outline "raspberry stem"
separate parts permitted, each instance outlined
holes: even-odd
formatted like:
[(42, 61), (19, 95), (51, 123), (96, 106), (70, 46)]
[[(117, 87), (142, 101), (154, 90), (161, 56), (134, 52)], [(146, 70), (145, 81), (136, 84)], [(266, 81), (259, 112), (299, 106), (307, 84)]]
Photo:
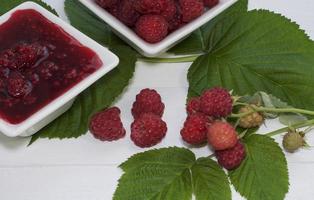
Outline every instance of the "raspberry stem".
[(236, 118), (241, 118), (251, 114), (255, 112), (262, 112), (279, 113), (295, 113), (309, 115), (314, 115), (314, 111), (307, 110), (303, 109), (293, 108), (273, 108), (261, 107), (253, 105), (250, 105), (253, 110), (245, 113), (233, 114), (229, 117)]
[(197, 54), (199, 55), (186, 56), (182, 57), (178, 57), (162, 58), (153, 58), (143, 57), (139, 57), (140, 60), (144, 62), (153, 63), (177, 63), (192, 62), (196, 60), (201, 54)]
[(284, 133), (285, 133), (291, 129), (292, 128), (296, 129), (301, 128), (308, 127), (312, 125), (314, 125), (314, 119), (310, 120), (309, 120), (305, 122), (302, 122), (294, 124), (293, 125), (282, 128), (275, 131), (270, 132), (264, 135), (271, 137)]

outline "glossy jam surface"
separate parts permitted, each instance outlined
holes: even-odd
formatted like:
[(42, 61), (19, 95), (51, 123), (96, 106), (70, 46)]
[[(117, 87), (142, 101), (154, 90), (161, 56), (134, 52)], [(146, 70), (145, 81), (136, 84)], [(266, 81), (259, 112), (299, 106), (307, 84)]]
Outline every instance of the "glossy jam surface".
[(90, 49), (81, 45), (78, 41), (65, 32), (61, 27), (51, 22), (35, 10), (29, 9), (27, 10), (20, 10), (13, 13), (9, 20), (0, 25), (0, 118), (12, 124), (17, 124), (22, 122), (36, 112), (52, 101), (66, 92), (82, 80), (100, 68), (103, 64), (97, 54)]

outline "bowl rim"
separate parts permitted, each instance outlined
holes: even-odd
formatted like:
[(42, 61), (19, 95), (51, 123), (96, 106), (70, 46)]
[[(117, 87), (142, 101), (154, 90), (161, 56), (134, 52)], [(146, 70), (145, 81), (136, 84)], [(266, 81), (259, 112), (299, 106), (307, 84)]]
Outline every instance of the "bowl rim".
[(97, 5), (96, 0), (79, 0), (79, 1), (105, 22), (127, 40), (128, 43), (138, 50), (144, 51), (142, 52), (138, 52), (145, 56), (150, 57), (155, 57), (159, 55), (167, 50), (175, 44), (175, 42), (179, 41), (183, 39), (195, 30), (205, 24), (238, 1), (239, 0), (220, 0), (220, 3), (207, 11), (201, 16), (175, 31), (170, 34), (160, 42), (152, 44), (145, 41), (141, 38), (131, 29), (125, 25), (112, 15), (104, 9)]
[(39, 123), (53, 113), (57, 111), (64, 105), (68, 103), (87, 88), (99, 79), (118, 65), (119, 59), (116, 55), (87, 36), (41, 6), (36, 3), (29, 1), (24, 3), (23, 3), (12, 9), (0, 17), (0, 25), (8, 21), (13, 13), (18, 10), (33, 9), (41, 14), (51, 22), (61, 27), (64, 31), (83, 45), (91, 49), (98, 55), (101, 60), (103, 64), (99, 69), (75, 85), (66, 92), (49, 103), (37, 111), (21, 123), (17, 124), (11, 124), (0, 117), (0, 132), (10, 137), (15, 137), (21, 135), (26, 131), (31, 128), (38, 123)]

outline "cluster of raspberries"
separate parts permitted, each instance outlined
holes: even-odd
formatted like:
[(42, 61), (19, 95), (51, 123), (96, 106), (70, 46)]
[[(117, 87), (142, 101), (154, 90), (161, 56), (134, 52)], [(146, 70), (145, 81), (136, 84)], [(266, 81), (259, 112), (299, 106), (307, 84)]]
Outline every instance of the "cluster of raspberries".
[(156, 43), (165, 38), (168, 34), (172, 32), (200, 16), (204, 13), (206, 9), (210, 9), (219, 3), (219, 0), (96, 0), (96, 3), (117, 18), (123, 23), (131, 28), (133, 28), (138, 35), (146, 41), (150, 43)]
[(221, 119), (229, 116), (232, 112), (233, 106), (233, 100), (231, 95), (225, 88), (217, 88), (208, 89), (204, 91), (200, 97), (193, 98), (188, 102), (186, 107), (188, 115), (183, 127), (180, 133), (184, 141), (192, 145), (201, 145), (207, 143), (215, 150), (215, 154), (220, 165), (229, 170), (237, 168), (244, 159), (246, 155), (244, 146), (238, 138), (238, 134), (233, 126)]
[[(161, 118), (163, 114), (165, 106), (161, 99), (161, 96), (154, 90), (148, 89), (144, 89), (136, 96), (136, 100), (133, 104), (132, 110), (132, 114), (134, 118), (134, 121), (131, 125), (131, 140), (138, 146), (144, 148), (153, 146), (157, 144), (165, 137), (167, 130), (167, 125)], [(116, 107), (113, 107), (100, 112), (93, 115), (91, 119), (89, 128), (94, 137), (103, 141), (110, 141), (117, 140), (125, 136), (125, 130), (121, 121), (120, 114), (120, 109)]]

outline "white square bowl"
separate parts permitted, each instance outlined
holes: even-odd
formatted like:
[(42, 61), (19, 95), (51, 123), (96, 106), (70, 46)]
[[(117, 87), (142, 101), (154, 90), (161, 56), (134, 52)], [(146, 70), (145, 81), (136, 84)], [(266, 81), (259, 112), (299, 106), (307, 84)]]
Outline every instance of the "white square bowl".
[(35, 10), (40, 13), (46, 18), (53, 23), (59, 26), (67, 33), (82, 44), (97, 53), (103, 64), (98, 70), (91, 74), (73, 87), (68, 90), (67, 92), (55, 99), (24, 121), (19, 124), (11, 124), (0, 118), (0, 132), (10, 137), (23, 136), (30, 136), (38, 131), (69, 109), (73, 103), (76, 96), (78, 95), (95, 82), (100, 78), (117, 66), (119, 62), (119, 58), (114, 54), (93, 40), (82, 33), (47, 10), (35, 3), (31, 2), (25, 2), (0, 17), (0, 25), (7, 21), (15, 11), (19, 10), (30, 9)]
[(220, 0), (220, 3), (214, 7), (208, 10), (201, 16), (184, 26), (168, 35), (166, 38), (159, 42), (154, 44), (149, 43), (145, 41), (141, 38), (131, 29), (118, 20), (118, 19), (102, 8), (95, 3), (95, 0), (78, 0), (82, 3), (103, 20), (110, 26), (112, 27), (113, 31), (134, 48), (140, 53), (145, 56), (150, 57), (155, 57), (165, 52), (171, 48), (190, 35), (194, 31), (203, 25), (228, 8), (232, 5), (239, 0)]

